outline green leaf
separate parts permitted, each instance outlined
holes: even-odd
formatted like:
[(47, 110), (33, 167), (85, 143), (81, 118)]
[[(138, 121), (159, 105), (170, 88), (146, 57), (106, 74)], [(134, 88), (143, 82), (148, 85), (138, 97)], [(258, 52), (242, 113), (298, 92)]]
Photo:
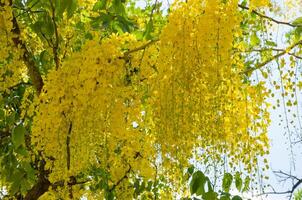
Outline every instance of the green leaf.
[(265, 44), (269, 46), (277, 47), (277, 44), (275, 42), (267, 40), (266, 42), (265, 40)]
[(6, 121), (7, 125), (13, 125), (16, 119), (16, 116), (15, 112), (12, 112), (11, 114), (6, 117)]
[(125, 18), (126, 17), (121, 16), (117, 16), (117, 19), (119, 23), (119, 25), (123, 31), (124, 32), (130, 32), (130, 27), (133, 26), (132, 22)]
[(12, 175), (11, 180), (12, 184), (10, 188), (10, 193), (14, 194), (18, 192), (19, 192), (21, 186), (21, 182), (24, 177), (25, 173), (24, 175), (24, 172), (19, 169), (16, 169)]
[(193, 174), (192, 179), (190, 183), (190, 190), (191, 194), (196, 194), (197, 196), (202, 195), (205, 193), (204, 187), (206, 180), (206, 178), (204, 174), (200, 171), (197, 171)]
[(121, 1), (122, 0), (113, 0), (112, 4), (112, 8), (115, 14), (121, 15), (122, 16), (126, 16), (125, 8)]
[(102, 10), (106, 8), (107, 0), (100, 0), (96, 2), (93, 7), (93, 11), (95, 11)]
[(24, 156), (28, 156), (28, 152), (24, 146), (20, 146), (14, 151), (18, 154)]
[(114, 200), (114, 196), (113, 192), (108, 192), (106, 195), (106, 200)]
[(194, 166), (193, 165), (189, 167), (187, 171), (190, 175), (192, 175), (194, 171)]
[(295, 19), (292, 23), (292, 25), (293, 25), (297, 26), (302, 25), (302, 17), (299, 17)]
[(217, 200), (218, 194), (217, 193), (213, 191), (210, 191), (202, 195), (202, 198), (205, 200)]
[(25, 129), (22, 125), (18, 125), (18, 126), (14, 128), (12, 135), (12, 141), (14, 145), (14, 146), (16, 149), (20, 146), (25, 144), (25, 134), (26, 130)]
[(15, 194), (19, 191), (20, 187), (20, 183), (19, 182), (15, 182), (15, 181), (11, 184), (10, 188), (10, 192), (11, 194)]
[(243, 181), (242, 180), (239, 172), (236, 172), (235, 177), (235, 184), (238, 191), (241, 191)]
[(52, 19), (48, 14), (44, 14), (42, 18), (41, 18), (33, 24), (32, 23), (31, 28), (40, 38), (44, 39), (44, 36), (48, 37), (46, 38), (51, 38), (53, 36), (55, 28), (54, 29), (54, 25)]
[(27, 192), (31, 187), (31, 185), (28, 180), (24, 179), (23, 178), (20, 182), (20, 191), (22, 195), (25, 195)]
[(250, 41), (252, 46), (256, 46), (260, 44), (261, 41), (257, 35), (256, 32), (252, 32), (254, 33), (251, 35)]
[(147, 191), (151, 191), (153, 183), (151, 182), (153, 181), (148, 181), (148, 184), (146, 188)]
[(68, 4), (67, 9), (67, 17), (70, 18), (72, 17), (77, 7), (77, 0), (66, 0)]
[(237, 195), (233, 197), (232, 200), (241, 200), (243, 199), (239, 196)]
[(36, 174), (35, 176), (36, 171), (35, 170), (30, 164), (31, 163), (25, 162), (23, 163), (22, 164), (22, 165), (24, 169), (24, 170), (26, 173), (28, 179), (32, 180), (36, 180)]
[(60, 18), (64, 17), (63, 16), (63, 14), (66, 9), (68, 5), (67, 3), (69, 2), (65, 0), (56, 0), (55, 2), (55, 6), (56, 16)]
[(43, 21), (39, 21), (35, 22), (35, 23), (31, 25), (31, 29), (37, 34), (40, 35), (41, 33), (41, 27), (43, 23), (41, 22)]
[(209, 192), (213, 192), (214, 191), (209, 178), (207, 176), (206, 178), (208, 190)]
[(230, 188), (232, 183), (233, 177), (230, 173), (225, 173), (223, 178), (222, 187), (225, 192), (229, 192)]
[(242, 1), (241, 5), (246, 6), (247, 4), (247, 0), (243, 0), (245, 1)]
[(245, 192), (249, 190), (250, 181), (250, 177), (247, 176), (245, 179), (244, 184), (244, 188), (243, 186), (242, 192)]
[(294, 30), (294, 34), (296, 38), (300, 38), (302, 31), (302, 27), (298, 27)]
[(144, 38), (148, 40), (152, 39), (151, 33), (153, 32), (153, 21), (151, 20), (147, 23), (146, 28), (144, 34)]
[(0, 109), (0, 118), (1, 122), (3, 118), (4, 119), (5, 114), (4, 110)]
[(48, 14), (46, 14), (43, 23), (42, 21), (43, 25), (41, 29), (46, 36), (51, 37), (53, 36), (55, 29), (52, 19)]

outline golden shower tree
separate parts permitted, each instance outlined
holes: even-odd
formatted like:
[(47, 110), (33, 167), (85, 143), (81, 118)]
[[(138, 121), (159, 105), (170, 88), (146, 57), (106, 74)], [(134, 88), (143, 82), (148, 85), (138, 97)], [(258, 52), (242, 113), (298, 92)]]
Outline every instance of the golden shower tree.
[[(136, 6), (136, 1), (108, 0), (1, 0), (0, 9), (0, 140), (0, 183), (3, 194), (1, 198), (12, 199), (79, 199), (84, 197), (88, 199), (168, 199), (189, 195), (187, 170), (193, 164), (205, 166), (216, 174), (219, 168), (226, 172), (256, 176), (258, 162), (267, 162), (265, 156), (270, 148), (266, 130), (270, 122), (267, 98), (271, 92), (266, 86), (264, 81), (253, 81), (253, 72), (261, 70), (264, 79), (268, 75), (261, 68), (302, 44), (300, 40), (291, 43), (287, 49), (276, 54), (261, 54), (258, 60), (249, 60), (249, 50), (264, 42), (267, 48), (274, 44), (262, 41), (256, 31), (266, 33), (265, 24), (275, 20), (263, 14), (261, 10), (271, 5), (268, 1), (202, 0), (174, 1), (168, 11), (161, 9), (161, 1), (147, 2), (145, 9)], [(236, 178), (236, 187), (241, 189), (242, 180)]]

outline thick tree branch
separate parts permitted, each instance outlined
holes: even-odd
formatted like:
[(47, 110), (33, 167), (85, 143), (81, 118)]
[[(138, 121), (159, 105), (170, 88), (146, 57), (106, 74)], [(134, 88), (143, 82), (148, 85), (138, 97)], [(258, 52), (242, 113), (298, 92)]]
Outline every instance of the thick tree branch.
[[(302, 25), (297, 25), (287, 22), (277, 20), (271, 17), (265, 15), (255, 10), (251, 10), (251, 12), (262, 18), (264, 18), (275, 23), (285, 25), (292, 27), (302, 27)], [(250, 10), (250, 8), (245, 6), (241, 4), (238, 4), (238, 8), (239, 7), (242, 9), (246, 10)]]
[[(55, 190), (59, 188), (59, 187), (63, 187), (65, 185), (65, 181), (63, 180), (52, 183), (49, 181), (47, 177), (48, 177), (49, 171), (45, 171), (43, 168), (43, 173), (39, 175), (39, 177), (38, 182), (34, 185), (32, 189), (28, 191), (28, 192), (24, 198), (24, 200), (36, 200), (51, 188), (53, 190)], [(89, 182), (91, 180), (78, 181), (77, 182), (76, 177), (72, 176), (68, 182), (67, 181), (67, 186), (71, 187), (75, 185), (79, 185), (84, 184)]]
[(48, 178), (49, 171), (47, 170), (45, 170), (45, 166), (46, 162), (43, 160), (41, 160), (39, 165), (38, 172), (39, 172), (38, 179), (37, 183), (29, 190), (24, 198), (21, 197), (21, 199), (28, 200), (36, 200), (46, 192), (48, 191), (49, 187), (51, 184)]
[[(23, 60), (25, 64), (27, 67), (29, 76), (38, 94), (40, 94), (41, 91), (43, 86), (43, 80), (37, 66), (36, 65), (32, 58), (33, 57), (27, 48), (25, 44), (21, 39), (20, 37), (21, 33), (17, 20), (13, 12), (12, 24), (13, 22), (13, 27), (12, 31), (15, 35), (15, 37), (13, 39), (15, 46), (22, 49), (24, 53), (23, 54)], [(10, 2), (10, 6), (12, 6), (12, 0)]]

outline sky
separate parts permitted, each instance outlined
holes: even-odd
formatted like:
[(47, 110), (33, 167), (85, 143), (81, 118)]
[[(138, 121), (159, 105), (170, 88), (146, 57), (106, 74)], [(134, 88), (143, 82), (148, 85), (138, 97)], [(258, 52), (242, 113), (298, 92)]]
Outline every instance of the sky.
[[(271, 109), (270, 112), (272, 122), (270, 126), (268, 131), (269, 137), (271, 141), (271, 146), (269, 158), (270, 164), (269, 176), (270, 178), (269, 183), (273, 186), (276, 191), (286, 191), (292, 187), (291, 182), (281, 183), (280, 184), (279, 180), (273, 172), (281, 170), (284, 172), (291, 173), (298, 177), (302, 178), (302, 150), (301, 152), (302, 146), (300, 145), (293, 146), (294, 160), (295, 165), (292, 164), (292, 158), (291, 151), (289, 143), (288, 132), (284, 127), (284, 122), (280, 127), (280, 119), (285, 117), (280, 118), (279, 115), (284, 116), (283, 106), (275, 110)], [(275, 3), (280, 6), (282, 12), (288, 14), (279, 16), (275, 16), (271, 12), (266, 14), (279, 20), (291, 22), (298, 17), (300, 17), (301, 10), (295, 9), (298, 8), (297, 1), (276, 0)], [(281, 25), (276, 25), (276, 24), (270, 28), (273, 37), (278, 46), (282, 48), (286, 46), (284, 35), (291, 29), (287, 26)], [(278, 200), (289, 199), (285, 194), (284, 196), (278, 195), (271, 195), (266, 199), (273, 200)], [(298, 95), (298, 106), (300, 110), (302, 105), (302, 100), (301, 95)], [(272, 74), (272, 78), (277, 79), (277, 73), (273, 72)], [(275, 63), (272, 63), (272, 68), (276, 68)], [(298, 119), (293, 119), (296, 124)], [(279, 96), (280, 98), (280, 94), (277, 94), (275, 98)], [(269, 101), (273, 101), (273, 99), (269, 99)], [(299, 4), (301, 8), (302, 4)], [(298, 130), (299, 133), (302, 130)], [(288, 59), (288, 56), (285, 58)]]

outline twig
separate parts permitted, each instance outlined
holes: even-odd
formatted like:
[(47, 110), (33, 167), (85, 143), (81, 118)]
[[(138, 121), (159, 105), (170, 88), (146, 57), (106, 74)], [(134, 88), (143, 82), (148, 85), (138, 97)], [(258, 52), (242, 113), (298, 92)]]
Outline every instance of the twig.
[(293, 175), (287, 173), (280, 170), (278, 171), (273, 171), (276, 175), (277, 176), (280, 178), (284, 178), (284, 176), (287, 180), (289, 178), (298, 180), (299, 182), (300, 179)]
[(294, 194), (295, 190), (301, 185), (302, 185), (302, 179), (300, 179), (294, 176), (281, 171), (274, 171), (274, 173), (278, 173), (285, 176), (285, 177), (288, 176), (290, 178), (297, 180), (296, 183), (293, 184), (292, 188), (286, 191), (278, 192), (273, 189), (273, 191), (271, 192), (267, 192), (259, 194), (258, 196), (265, 195), (276, 195), (285, 194), (289, 194), (289, 199), (291, 199), (293, 194)]
[(56, 66), (56, 71), (59, 68), (60, 64), (60, 60), (58, 55), (59, 45), (59, 37), (58, 30), (56, 22), (55, 8), (52, 2), (52, 0), (49, 0), (52, 11), (52, 21), (54, 26), (55, 36), (55, 41), (53, 47), (53, 51), (55, 64)]

